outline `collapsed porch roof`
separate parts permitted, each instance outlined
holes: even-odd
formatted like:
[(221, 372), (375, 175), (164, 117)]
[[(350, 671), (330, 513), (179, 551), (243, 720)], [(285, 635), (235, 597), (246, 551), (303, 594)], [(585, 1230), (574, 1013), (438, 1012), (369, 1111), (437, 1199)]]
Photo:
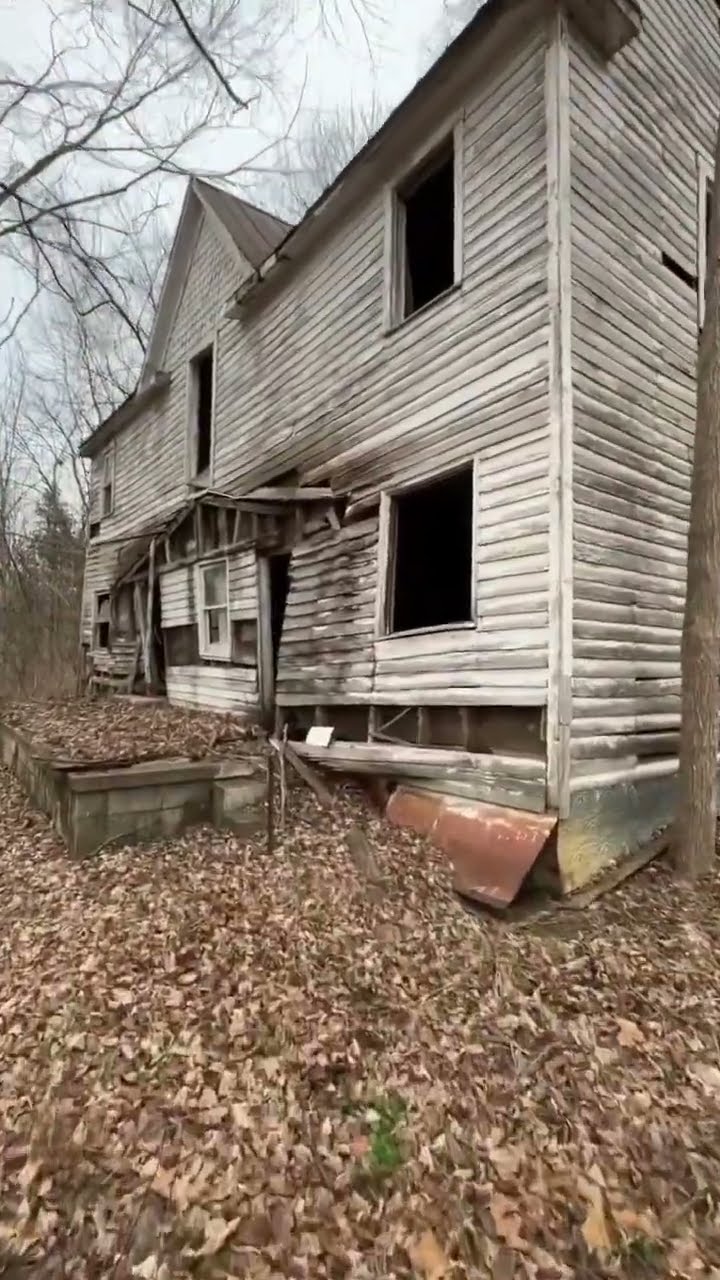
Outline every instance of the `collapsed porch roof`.
[(235, 494), (204, 488), (164, 515), (158, 516), (138, 527), (136, 531), (126, 534), (119, 544), (115, 576), (110, 588), (114, 591), (141, 572), (150, 555), (151, 545), (160, 537), (169, 537), (197, 507), (219, 507), (263, 517), (286, 516), (294, 504), (329, 505), (336, 497), (330, 489), (318, 486), (305, 490), (301, 487), (294, 489), (266, 487), (244, 494)]

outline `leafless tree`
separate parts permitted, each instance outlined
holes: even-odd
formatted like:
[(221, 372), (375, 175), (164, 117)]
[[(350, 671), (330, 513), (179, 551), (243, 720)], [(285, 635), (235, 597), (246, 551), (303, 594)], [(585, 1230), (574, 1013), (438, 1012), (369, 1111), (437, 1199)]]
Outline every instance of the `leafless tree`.
[(319, 110), (300, 115), (293, 135), (283, 145), (275, 173), (267, 177), (265, 187), (279, 213), (290, 221), (298, 221), (308, 209), (377, 130), (385, 118), (386, 110), (378, 98), (374, 97), (365, 103), (339, 104), (328, 110)]
[(424, 65), (429, 65), (437, 58), (471, 20), (487, 0), (443, 0), (441, 13), (431, 27), (428, 35), (422, 43), (421, 56)]
[[(0, 341), (14, 334), (41, 294), (49, 289), (70, 297), (81, 310), (122, 302), (114, 263), (115, 249), (126, 233), (116, 218), (118, 204), (132, 191), (137, 217), (146, 216), (155, 207), (158, 176), (186, 173), (200, 141), (204, 144), (278, 86), (278, 57), (300, 16), (306, 33), (313, 10), (316, 23), (334, 31), (348, 13), (362, 22), (369, 0), (261, 0), (43, 0), (47, 23), (45, 63), (18, 68), (0, 62), (0, 255), (15, 293), (1, 316)], [(223, 175), (245, 168), (251, 159), (243, 154)]]
[(687, 585), (682, 644), (682, 713), (679, 754), (678, 807), (674, 838), (675, 866), (680, 875), (693, 880), (710, 869), (715, 855), (717, 812), (717, 770), (720, 655), (720, 205), (718, 179), (720, 172), (720, 124), (715, 153), (715, 178), (708, 244), (704, 322), (699, 341), (697, 405), (688, 544)]

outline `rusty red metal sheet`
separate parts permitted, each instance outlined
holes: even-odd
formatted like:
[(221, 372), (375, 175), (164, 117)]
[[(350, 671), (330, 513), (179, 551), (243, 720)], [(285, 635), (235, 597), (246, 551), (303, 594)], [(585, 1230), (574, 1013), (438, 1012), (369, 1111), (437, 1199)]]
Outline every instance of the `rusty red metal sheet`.
[(510, 905), (551, 837), (557, 820), (553, 814), (539, 814), (473, 801), (399, 788), (392, 796), (386, 813), (393, 822), (428, 836), (450, 858), (455, 874), (455, 888), (464, 895), (485, 904), (504, 907)]

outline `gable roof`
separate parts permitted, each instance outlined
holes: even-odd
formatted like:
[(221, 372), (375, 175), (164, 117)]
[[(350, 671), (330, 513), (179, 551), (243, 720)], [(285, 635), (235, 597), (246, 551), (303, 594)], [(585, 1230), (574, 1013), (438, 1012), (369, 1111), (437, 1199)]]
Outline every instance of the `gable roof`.
[(196, 178), (191, 178), (187, 185), (175, 235), (167, 263), (157, 312), (141, 376), (136, 390), (81, 443), (79, 456), (91, 458), (160, 393), (168, 387), (170, 378), (160, 367), (166, 341), (184, 285), (187, 264), (193, 249), (203, 215), (207, 214), (241, 264), (257, 270), (292, 228), (290, 224), (228, 191)]
[(223, 225), (237, 247), (253, 268), (257, 268), (271, 254), (292, 228), (290, 224), (224, 189), (197, 178), (193, 182), (194, 188), (203, 203)]
[(188, 263), (192, 254), (203, 217), (205, 213), (241, 266), (255, 271), (291, 230), (291, 225), (228, 191), (192, 176), (188, 183), (175, 235), (167, 263), (157, 312), (140, 380), (141, 386), (161, 370), (166, 342), (184, 286)]

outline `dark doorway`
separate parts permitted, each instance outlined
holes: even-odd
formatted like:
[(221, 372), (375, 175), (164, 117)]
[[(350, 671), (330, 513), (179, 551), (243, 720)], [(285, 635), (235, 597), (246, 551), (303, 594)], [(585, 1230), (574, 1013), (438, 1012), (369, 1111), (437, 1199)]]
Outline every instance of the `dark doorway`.
[(151, 665), (153, 669), (153, 682), (156, 693), (164, 693), (166, 686), (166, 668), (164, 640), (162, 626), (160, 583), (158, 576), (154, 577), (151, 613), (151, 641), (153, 654)]
[(290, 583), (290, 553), (279, 553), (269, 556), (270, 586), (270, 602), (273, 667), (273, 679), (277, 676), (279, 650)]

